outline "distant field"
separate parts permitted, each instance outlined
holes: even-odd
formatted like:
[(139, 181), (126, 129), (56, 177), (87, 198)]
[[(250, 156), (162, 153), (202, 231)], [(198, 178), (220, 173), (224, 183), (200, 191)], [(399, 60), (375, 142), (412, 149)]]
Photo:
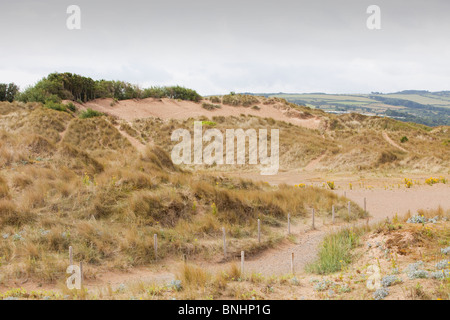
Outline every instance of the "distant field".
[(427, 105), (444, 106), (448, 108), (450, 108), (450, 98), (448, 97), (438, 97), (440, 98), (430, 96), (422, 95), (418, 95), (412, 94), (408, 95), (402, 94), (390, 94), (384, 96), (391, 98), (403, 99), (413, 101), (418, 103)]
[(283, 98), (291, 102), (305, 105), (309, 107), (322, 109), (328, 112), (362, 112), (377, 115), (391, 117), (400, 120), (410, 122), (415, 122), (431, 126), (450, 125), (450, 92), (408, 91), (410, 92), (403, 92), (387, 94), (373, 93), (375, 94), (326, 94), (322, 93), (302, 94), (290, 94), (286, 93), (270, 94), (265, 94), (265, 96)]

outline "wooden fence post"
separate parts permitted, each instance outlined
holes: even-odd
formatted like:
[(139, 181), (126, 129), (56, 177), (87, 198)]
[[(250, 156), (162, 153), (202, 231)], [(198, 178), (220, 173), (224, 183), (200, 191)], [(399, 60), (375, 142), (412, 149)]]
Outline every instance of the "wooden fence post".
[(245, 255), (244, 251), (241, 251), (241, 278), (243, 278), (244, 274), (244, 265)]
[(83, 288), (83, 281), (84, 283), (83, 279), (84, 281), (83, 276), (83, 263), (81, 262), (79, 263), (80, 273), (80, 286), (82, 290)]
[(350, 207), (351, 203), (349, 200), (348, 205), (348, 214), (349, 218), (351, 214), (351, 208)]
[(367, 212), (366, 207), (366, 198), (364, 198), (364, 212), (366, 213)]
[(155, 260), (157, 259), (158, 249), (158, 245), (157, 234), (154, 234), (154, 246)]
[(289, 213), (288, 216), (288, 234), (291, 234), (290, 223), (290, 217), (291, 217)]
[(335, 221), (335, 207), (336, 206), (332, 205), (332, 222), (334, 225)]
[(258, 219), (258, 243), (261, 243), (261, 234), (260, 223), (260, 219)]
[(73, 265), (73, 247), (71, 246), (69, 246), (69, 265)]
[(315, 229), (315, 210), (313, 207), (312, 212), (312, 229)]
[(294, 275), (294, 252), (292, 252), (291, 257), (291, 274)]

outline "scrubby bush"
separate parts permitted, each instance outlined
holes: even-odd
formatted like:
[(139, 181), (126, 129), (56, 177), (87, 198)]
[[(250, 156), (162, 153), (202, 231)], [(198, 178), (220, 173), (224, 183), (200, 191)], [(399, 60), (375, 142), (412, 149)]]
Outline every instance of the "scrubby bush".
[[(49, 100), (59, 103), (62, 100), (71, 100), (81, 103), (100, 98), (111, 98), (119, 100), (132, 99), (138, 99), (151, 97), (156, 98), (168, 98), (186, 100), (198, 102), (203, 98), (194, 90), (178, 86), (166, 87), (153, 87), (142, 90), (139, 86), (122, 81), (112, 81), (102, 80), (94, 81), (93, 79), (70, 73), (52, 73), (38, 82), (33, 86), (29, 87), (17, 97), (19, 101), (28, 102), (39, 102), (44, 103)], [(1, 95), (2, 87), (0, 87), (0, 99)]]
[(377, 290), (373, 293), (373, 298), (376, 300), (382, 300), (387, 296), (389, 295), (389, 289), (385, 288), (381, 288)]
[(80, 118), (83, 119), (98, 117), (103, 116), (104, 114), (100, 112), (93, 110), (89, 108), (88, 109), (82, 112), (81, 111)]
[(75, 105), (71, 102), (70, 101), (67, 105), (66, 103), (66, 108), (69, 110), (73, 112), (76, 112), (77, 109)]
[(209, 97), (209, 100), (213, 103), (221, 103), (222, 101), (220, 97), (216, 96), (213, 96)]
[(235, 94), (231, 93), (228, 95), (223, 96), (222, 100), (223, 104), (234, 106), (242, 106), (246, 107), (260, 102), (259, 101), (255, 96), (249, 95)]
[(387, 275), (382, 278), (381, 283), (383, 286), (384, 287), (388, 287), (402, 282), (402, 279), (399, 277), (395, 275)]
[(202, 105), (202, 109), (203, 108), (210, 111), (221, 108), (221, 106), (220, 105), (216, 105), (207, 103), (203, 103)]
[(50, 109), (58, 111), (67, 112), (67, 107), (65, 105), (51, 101), (47, 101), (44, 105), (44, 107)]
[(194, 90), (178, 86), (172, 86), (170, 87), (152, 87), (143, 91), (142, 98), (165, 98), (185, 100), (190, 101), (198, 102), (203, 98)]

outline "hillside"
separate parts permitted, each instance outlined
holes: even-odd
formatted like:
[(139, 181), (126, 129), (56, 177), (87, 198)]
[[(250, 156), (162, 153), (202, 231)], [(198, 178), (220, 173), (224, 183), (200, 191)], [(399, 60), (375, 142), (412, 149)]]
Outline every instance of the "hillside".
[[(208, 126), (224, 131), (228, 128), (257, 129), (280, 128), (280, 171), (309, 169), (308, 165), (314, 161), (314, 170), (336, 172), (370, 171), (374, 169), (391, 170), (405, 170), (411, 172), (448, 173), (450, 165), (450, 134), (449, 127), (443, 126), (432, 129), (423, 125), (409, 124), (387, 118), (351, 114), (335, 115), (289, 103), (285, 100), (276, 98), (252, 97), (253, 101), (248, 106), (223, 104), (225, 97), (212, 97), (197, 103), (186, 101), (163, 99), (124, 100), (114, 103), (109, 99), (100, 99), (77, 105), (80, 110), (88, 108), (108, 114), (114, 117), (121, 128), (140, 142), (141, 146), (150, 141), (157, 141), (167, 152), (171, 152), (175, 143), (170, 140), (171, 129), (182, 128), (193, 131), (193, 119), (208, 121)], [(232, 169), (225, 166), (214, 166), (213, 170), (226, 171)], [(407, 141), (401, 142), (403, 137), (407, 137)], [(249, 169), (248, 166), (240, 169)]]
[(268, 97), (276, 97), (283, 98), (291, 102), (308, 106), (329, 112), (336, 113), (356, 112), (365, 114), (385, 116), (407, 122), (414, 122), (431, 126), (450, 125), (450, 91), (436, 92), (410, 90), (396, 93), (383, 94), (379, 93), (365, 94), (326, 94), (322, 93), (304, 94), (287, 94), (285, 93), (257, 94)]
[[(73, 299), (90, 293), (108, 283), (109, 298), (116, 292), (109, 284), (141, 277), (161, 281), (173, 281), (175, 271), (183, 257), (200, 266), (183, 265), (180, 276), (187, 290), (160, 289), (159, 297), (197, 298), (207, 294), (216, 297), (253, 298), (252, 294), (233, 291), (220, 295), (216, 286), (235, 287), (237, 276), (240, 280), (236, 290), (246, 290), (255, 283), (268, 285), (274, 281), (286, 284), (285, 276), (291, 251), (297, 255), (296, 265), (302, 271), (322, 253), (317, 248), (329, 233), (359, 222), (366, 224), (424, 206), (448, 208), (448, 175), (450, 171), (450, 126), (435, 127), (354, 113), (334, 114), (292, 103), (282, 98), (234, 94), (204, 98), (192, 90), (179, 87), (141, 89), (122, 82), (90, 82), (88, 78), (56, 75), (21, 93), (21, 101), (0, 102), (0, 298), (12, 296), (29, 297), (34, 295), (14, 288), (24, 285), (30, 290), (43, 287), (53, 290), (58, 286)], [(194, 121), (202, 121), (203, 131), (214, 128), (223, 133), (228, 129), (280, 129), (280, 166), (278, 176), (261, 176), (259, 165), (248, 165), (249, 151), (244, 165), (174, 165), (170, 155), (176, 143), (170, 138), (175, 129), (185, 129), (193, 135)], [(74, 260), (84, 262), (84, 277), (91, 291), (68, 291), (64, 286), (69, 246), (73, 247)], [(214, 277), (213, 291), (198, 292), (192, 278), (206, 276), (199, 285), (211, 286), (209, 271), (223, 270), (226, 266), (234, 276)], [(279, 277), (264, 280), (260, 274), (242, 277), (234, 263), (240, 256), (244, 250), (249, 270)], [(294, 277), (296, 282), (287, 289), (295, 298), (299, 278)], [(72, 79), (86, 81), (79, 88), (70, 86)], [(226, 257), (223, 253), (223, 229), (227, 240)], [(286, 233), (288, 216), (291, 222), (292, 234)], [(370, 203), (369, 211), (363, 209), (366, 197)], [(266, 292), (261, 298), (280, 297)], [(144, 290), (159, 290), (156, 284)], [(313, 297), (326, 298), (320, 294), (311, 293)], [(311, 227), (312, 212), (316, 223)], [(335, 220), (330, 209), (335, 206)], [(314, 291), (312, 283), (306, 291)], [(263, 236), (259, 242), (258, 228)], [(158, 250), (154, 250), (155, 236)], [(373, 190), (374, 181), (379, 189)]]
[[(186, 253), (193, 257), (220, 258), (222, 226), (226, 228), (230, 240), (229, 251), (230, 259), (243, 249), (251, 255), (274, 245), (286, 237), (280, 232), (289, 212), (296, 219), (307, 217), (313, 207), (319, 216), (329, 217), (328, 207), (334, 203), (338, 212), (346, 212), (347, 200), (328, 191), (315, 188), (300, 189), (288, 186), (275, 186), (238, 179), (232, 179), (218, 175), (187, 172), (174, 165), (169, 156), (160, 146), (163, 142), (156, 139), (138, 153), (131, 141), (116, 128), (116, 119), (104, 116), (82, 119), (74, 113), (49, 109), (37, 103), (0, 103), (0, 229), (1, 285), (23, 278), (51, 283), (64, 278), (69, 246), (73, 246), (76, 259), (86, 263), (86, 279), (93, 279), (98, 270), (123, 270), (153, 263), (156, 259), (151, 244), (156, 233), (161, 248), (157, 259), (172, 259)], [(254, 241), (258, 217), (264, 226), (265, 240), (260, 244)], [(165, 132), (156, 119), (146, 123), (148, 132)], [(354, 217), (345, 216), (347, 220), (365, 216), (361, 209), (353, 204)]]

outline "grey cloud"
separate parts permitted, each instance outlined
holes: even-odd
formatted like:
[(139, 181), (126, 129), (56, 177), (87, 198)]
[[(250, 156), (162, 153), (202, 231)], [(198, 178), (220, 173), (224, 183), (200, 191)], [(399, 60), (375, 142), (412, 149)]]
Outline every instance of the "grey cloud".
[[(390, 91), (414, 88), (433, 90), (445, 90), (450, 82), (450, 44), (447, 39), (450, 32), (450, 2), (445, 0), (418, 1), (359, 0), (277, 1), (220, 1), (192, 0), (146, 1), (66, 0), (34, 1), (30, 0), (8, 1), (1, 0), (0, 5), (0, 28), (4, 31), (0, 49), (0, 82), (13, 81), (24, 87), (53, 71), (81, 73), (95, 78), (120, 79), (144, 85), (179, 84), (194, 88), (203, 94), (225, 93), (231, 91), (351, 92)], [(82, 11), (82, 29), (72, 31), (65, 29), (66, 9), (69, 4), (78, 4)], [(382, 30), (373, 31), (366, 29), (366, 8), (372, 4), (380, 5), (382, 13)]]

